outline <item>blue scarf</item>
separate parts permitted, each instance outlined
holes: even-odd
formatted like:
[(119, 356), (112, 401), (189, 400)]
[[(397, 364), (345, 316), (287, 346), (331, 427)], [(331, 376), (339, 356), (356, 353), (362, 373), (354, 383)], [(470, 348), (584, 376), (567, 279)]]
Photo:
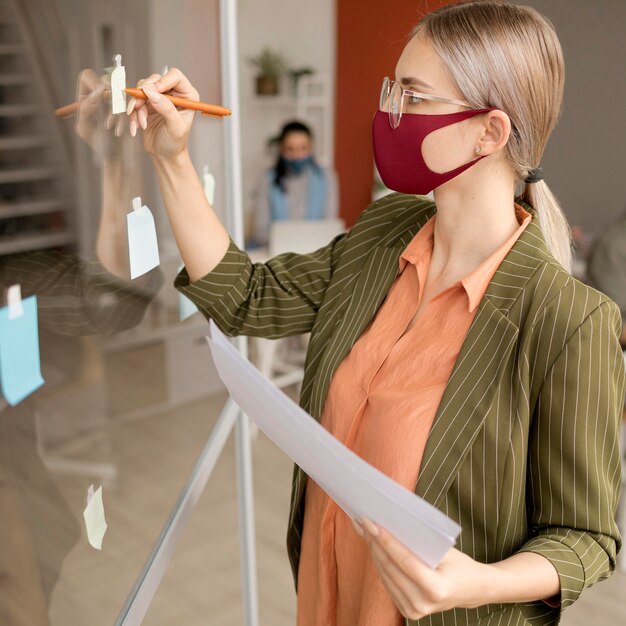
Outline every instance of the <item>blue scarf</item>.
[[(310, 220), (320, 220), (324, 218), (326, 205), (328, 183), (325, 175), (322, 169), (315, 165), (312, 160), (307, 163), (303, 171), (308, 172), (307, 204), (307, 210), (305, 215), (305, 219)], [(291, 218), (288, 211), (286, 194), (274, 181), (275, 173), (273, 169), (268, 172), (270, 187), (270, 217), (271, 221), (283, 221)]]

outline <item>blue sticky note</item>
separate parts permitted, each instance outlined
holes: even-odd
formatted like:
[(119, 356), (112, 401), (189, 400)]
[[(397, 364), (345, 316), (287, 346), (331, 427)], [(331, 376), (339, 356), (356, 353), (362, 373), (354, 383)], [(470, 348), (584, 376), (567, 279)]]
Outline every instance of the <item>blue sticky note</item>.
[(196, 305), (184, 295), (179, 293), (179, 313), (181, 322), (199, 311)]
[[(197, 307), (190, 299), (183, 295), (184, 294), (178, 293), (179, 301), (179, 319), (182, 321), (188, 318), (199, 311)], [(178, 269), (179, 273), (184, 266), (185, 265), (181, 265)]]
[(36, 296), (31, 296), (22, 300), (23, 313), (14, 318), (10, 319), (8, 306), (0, 308), (0, 384), (5, 398), (10, 405), (15, 406), (43, 384), (44, 380), (41, 374), (40, 361)]
[(133, 204), (135, 209), (127, 215), (129, 253), (130, 273), (131, 279), (138, 277), (158, 266), (160, 262), (155, 224), (153, 216), (149, 208), (141, 205), (140, 199), (134, 199)]

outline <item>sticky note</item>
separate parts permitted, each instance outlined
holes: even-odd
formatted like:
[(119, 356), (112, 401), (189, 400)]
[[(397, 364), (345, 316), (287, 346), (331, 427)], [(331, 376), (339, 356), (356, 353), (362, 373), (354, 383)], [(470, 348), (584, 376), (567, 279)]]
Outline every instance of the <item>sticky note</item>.
[(126, 76), (125, 67), (121, 65), (122, 57), (118, 53), (114, 58), (115, 67), (113, 69), (111, 75), (111, 112), (114, 114), (126, 113), (126, 95), (125, 91), (126, 85)]
[(0, 384), (5, 398), (10, 405), (15, 406), (43, 384), (44, 380), (41, 374), (39, 344), (37, 309), (37, 299), (34, 295), (22, 300), (19, 296), (15, 301), (0, 309)]
[(184, 295), (179, 293), (179, 315), (181, 322), (199, 311), (196, 305)]
[(94, 493), (94, 486), (90, 485), (87, 496), (87, 505), (83, 514), (85, 522), (87, 535), (90, 545), (96, 549), (101, 550), (103, 537), (107, 529), (107, 525), (105, 519), (101, 485)]
[[(178, 293), (179, 301), (179, 319), (182, 321), (188, 318), (199, 311), (197, 307), (190, 299), (183, 295), (184, 294)], [(178, 271), (179, 272), (184, 268), (184, 264), (179, 266)]]
[(204, 192), (209, 204), (214, 205), (215, 192), (216, 184), (214, 176), (210, 173), (207, 164), (204, 167), (202, 179)]
[(138, 277), (158, 266), (160, 262), (156, 230), (154, 219), (150, 209), (141, 203), (141, 197), (133, 198), (133, 211), (127, 215), (130, 273), (131, 279)]

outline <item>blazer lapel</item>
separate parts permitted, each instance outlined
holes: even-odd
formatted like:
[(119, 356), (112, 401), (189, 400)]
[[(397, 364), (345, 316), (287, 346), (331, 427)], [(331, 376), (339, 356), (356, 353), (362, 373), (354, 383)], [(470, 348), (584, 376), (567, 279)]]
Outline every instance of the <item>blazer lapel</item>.
[(360, 272), (355, 287), (351, 292), (347, 306), (339, 306), (340, 311), (331, 337), (324, 349), (311, 393), (310, 414), (319, 420), (322, 414), (323, 406), (333, 374), (371, 321), (385, 298), (399, 270), (399, 257), (411, 240), (420, 229), (436, 212), (434, 205), (426, 205), (426, 209), (416, 210), (416, 206), (411, 205), (399, 211), (375, 245)]
[(525, 209), (533, 213), (533, 219), (515, 243), (492, 278), (463, 344), (438, 408), (426, 445), (415, 492), (435, 506), (441, 503), (481, 428), (494, 401), (509, 359), (513, 358), (519, 329), (508, 317), (509, 311), (534, 273), (546, 259), (551, 258), (539, 226), (535, 211), (526, 205)]
[(445, 389), (428, 438), (422, 461), (415, 492), (435, 506), (441, 502), (480, 430), (496, 396), (506, 363), (513, 353), (518, 332), (517, 327), (487, 299), (483, 299), (464, 342)]

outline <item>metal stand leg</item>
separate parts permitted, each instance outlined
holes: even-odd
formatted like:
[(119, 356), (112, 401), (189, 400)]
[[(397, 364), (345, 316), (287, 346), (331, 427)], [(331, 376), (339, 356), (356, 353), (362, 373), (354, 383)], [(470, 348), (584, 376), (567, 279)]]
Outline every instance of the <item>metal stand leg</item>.
[(183, 490), (170, 515), (130, 594), (116, 621), (114, 626), (140, 626), (171, 560), (177, 544), (192, 514), (240, 413), (240, 408), (229, 399)]
[(252, 465), (252, 453), (250, 423), (249, 419), (244, 413), (240, 412), (235, 428), (238, 487), (240, 546), (242, 594), (244, 601), (245, 626), (258, 626), (259, 622), (258, 611), (258, 594), (256, 556), (254, 503)]

